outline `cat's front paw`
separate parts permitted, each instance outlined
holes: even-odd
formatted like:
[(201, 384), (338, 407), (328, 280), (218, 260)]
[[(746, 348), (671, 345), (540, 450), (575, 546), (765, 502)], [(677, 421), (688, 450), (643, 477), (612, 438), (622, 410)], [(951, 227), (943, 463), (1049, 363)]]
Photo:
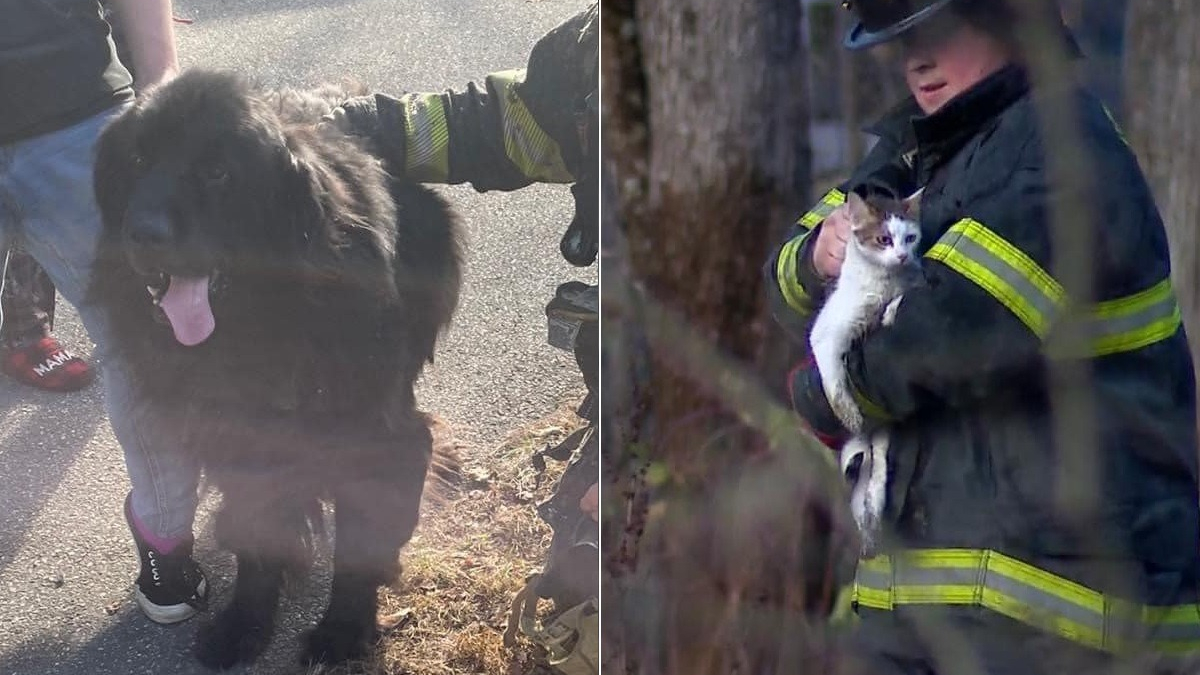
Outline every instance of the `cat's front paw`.
[(865, 559), (869, 559), (875, 557), (879, 552), (878, 529), (878, 522), (871, 524), (866, 524), (860, 525), (860, 558)]
[(839, 387), (828, 397), (833, 411), (844, 426), (853, 433), (857, 433), (862, 429), (864, 422), (862, 414), (853, 398), (847, 390)]
[[(866, 519), (878, 521), (882, 516), (886, 500), (886, 478), (882, 478), (874, 471), (864, 477), (865, 487), (863, 497), (863, 509)], [(878, 460), (872, 459), (871, 464)], [(867, 461), (863, 461), (866, 467)]]
[(878, 526), (878, 520), (869, 511), (866, 498), (864, 481), (860, 481), (852, 491), (850, 503), (850, 511), (858, 531), (860, 548), (860, 554), (864, 557), (870, 557), (877, 547), (875, 533)]
[(890, 301), (885, 308), (882, 316), (881, 323), (884, 326), (890, 326), (894, 323), (898, 309), (903, 299), (903, 294)]
[(886, 486), (882, 483), (874, 465), (880, 458), (868, 455), (864, 465), (870, 465), (868, 474), (860, 483), (862, 489), (856, 493), (856, 500), (853, 511), (856, 523), (859, 527), (861, 542), (861, 556), (872, 557), (876, 554), (882, 526), (884, 505), (886, 500)]

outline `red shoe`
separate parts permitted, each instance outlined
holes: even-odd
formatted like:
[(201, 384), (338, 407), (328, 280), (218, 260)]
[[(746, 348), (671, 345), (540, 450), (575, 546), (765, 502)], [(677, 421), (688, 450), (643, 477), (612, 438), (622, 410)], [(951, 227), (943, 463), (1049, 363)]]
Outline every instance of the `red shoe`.
[(2, 367), (4, 373), (25, 384), (49, 391), (58, 392), (69, 392), (81, 389), (93, 381), (94, 375), (92, 368), (86, 361), (70, 353), (52, 336), (47, 336), (20, 348), (7, 348), (0, 352)]

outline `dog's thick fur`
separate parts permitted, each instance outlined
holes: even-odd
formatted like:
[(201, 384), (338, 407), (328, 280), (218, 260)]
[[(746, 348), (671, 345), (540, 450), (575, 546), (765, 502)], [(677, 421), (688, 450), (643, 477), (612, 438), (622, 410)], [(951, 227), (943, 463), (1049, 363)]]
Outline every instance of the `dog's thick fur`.
[[(428, 189), (392, 177), (354, 140), (315, 122), (347, 93), (332, 89), (267, 92), (230, 73), (192, 69), (142, 98), (107, 127), (99, 142), (94, 185), (105, 227), (88, 299), (105, 307), (111, 326), (111, 348), (136, 385), (141, 433), (195, 455), (224, 499), (215, 523), (218, 542), (238, 556), (234, 599), (201, 632), (197, 655), (205, 665), (222, 668), (254, 660), (270, 638), (284, 571), (307, 562), (311, 520), (322, 498), (334, 504), (335, 517), (334, 579), (328, 612), (306, 638), (306, 661), (336, 663), (365, 653), (374, 635), (377, 587), (398, 575), (398, 552), (413, 533), (431, 452), (430, 431), (414, 400), (414, 385), (457, 305), (461, 269), (458, 227), (446, 204)], [(148, 290), (174, 277), (206, 278), (214, 327), (192, 347), (169, 326)]]

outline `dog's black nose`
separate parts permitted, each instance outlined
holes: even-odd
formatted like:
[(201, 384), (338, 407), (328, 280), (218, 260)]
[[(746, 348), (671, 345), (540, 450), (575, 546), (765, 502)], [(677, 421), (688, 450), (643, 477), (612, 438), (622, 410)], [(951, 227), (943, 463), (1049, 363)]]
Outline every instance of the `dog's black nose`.
[(172, 231), (169, 219), (165, 214), (155, 214), (137, 213), (127, 215), (125, 222), (125, 235), (131, 243), (141, 246), (160, 246), (169, 243)]

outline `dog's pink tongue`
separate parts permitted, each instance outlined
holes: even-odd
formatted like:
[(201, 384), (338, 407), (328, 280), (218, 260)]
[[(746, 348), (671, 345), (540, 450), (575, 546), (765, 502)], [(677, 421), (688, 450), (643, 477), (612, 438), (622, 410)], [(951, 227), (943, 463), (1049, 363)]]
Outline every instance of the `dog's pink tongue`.
[(160, 299), (160, 304), (172, 327), (176, 339), (185, 346), (195, 346), (206, 340), (215, 329), (215, 322), (208, 299), (209, 277), (190, 278), (171, 276), (166, 293)]

